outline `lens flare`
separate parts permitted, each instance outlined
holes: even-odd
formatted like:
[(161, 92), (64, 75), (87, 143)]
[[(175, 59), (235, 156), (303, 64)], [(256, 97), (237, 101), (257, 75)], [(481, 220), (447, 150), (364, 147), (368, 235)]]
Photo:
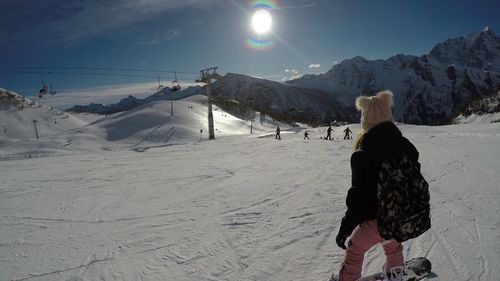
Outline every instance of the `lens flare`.
[(250, 8), (253, 10), (252, 25), (254, 32), (246, 40), (246, 46), (252, 49), (257, 50), (266, 50), (271, 48), (274, 44), (270, 30), (272, 24), (271, 11), (278, 9), (277, 0), (253, 0), (249, 2), (250, 4)]
[(277, 7), (277, 1), (275, 0), (253, 0), (255, 1), (251, 1), (250, 7), (256, 9), (264, 9), (275, 10)]
[(265, 50), (271, 48), (273, 45), (273, 41), (271, 40), (261, 40), (253, 38), (247, 38), (246, 41), (246, 45), (251, 48), (253, 49), (260, 50)]

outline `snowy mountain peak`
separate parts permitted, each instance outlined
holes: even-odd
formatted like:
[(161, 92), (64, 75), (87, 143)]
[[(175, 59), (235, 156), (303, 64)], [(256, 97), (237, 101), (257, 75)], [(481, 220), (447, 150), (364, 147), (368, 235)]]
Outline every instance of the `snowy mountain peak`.
[(368, 61), (367, 59), (361, 56), (355, 56), (355, 57), (349, 60), (349, 61), (356, 62), (363, 62)]
[(496, 35), (491, 28), (487, 27), (483, 27), (480, 31), (472, 32), (465, 36), (466, 41), (469, 48), (473, 46), (478, 40), (479, 39), (488, 40), (495, 39)]
[(395, 55), (386, 60), (368, 60), (359, 56), (346, 60), (334, 66), (327, 73), (314, 76), (309, 76), (287, 82), (289, 84), (301, 87), (317, 88), (328, 92), (346, 105), (352, 105), (356, 97), (362, 95), (372, 95), (381, 90), (390, 89), (395, 93), (394, 117), (398, 121), (421, 124), (434, 124), (449, 123), (450, 118), (464, 110), (471, 101), (490, 95), (500, 89), (500, 41), (491, 28), (488, 27), (462, 37), (450, 39), (438, 44), (428, 53), (419, 57), (401, 54)]
[(498, 51), (500, 50), (500, 38), (497, 37), (491, 28), (485, 28), (479, 31), (471, 33), (466, 36), (447, 40), (444, 42), (436, 45), (429, 54), (430, 57), (442, 63), (450, 64), (451, 63), (457, 63), (466, 66), (479, 67), (486, 62), (489, 63), (500, 63), (500, 56)]

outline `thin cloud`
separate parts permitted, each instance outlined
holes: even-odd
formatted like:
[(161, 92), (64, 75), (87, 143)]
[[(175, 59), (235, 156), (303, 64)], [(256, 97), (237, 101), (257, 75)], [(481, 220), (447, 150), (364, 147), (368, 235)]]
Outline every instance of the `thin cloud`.
[(283, 77), (282, 80), (284, 82), (293, 80), (301, 78), (304, 75), (300, 74), (296, 74), (298, 75), (294, 75), (287, 77)]
[(146, 41), (142, 41), (137, 44), (139, 45), (154, 45), (159, 43), (159, 40), (157, 39), (151, 39), (153, 40)]
[(180, 30), (176, 29), (169, 29), (167, 32), (167, 40), (172, 40), (178, 36), (181, 32)]
[(307, 67), (311, 69), (312, 68), (319, 68), (322, 66), (319, 64), (311, 64)]
[[(187, 7), (206, 8), (221, 0), (116, 0), (112, 1), (92, 0), (73, 0), (69, 1), (51, 0), (18, 0), (17, 2), (9, 1), (0, 1), (0, 10), (10, 11), (7, 15), (3, 15), (2, 22), (3, 27), (15, 26), (16, 31), (9, 32), (2, 39), (1, 45), (11, 45), (15, 43), (36, 41), (38, 45), (43, 41), (47, 44), (78, 41), (93, 36), (110, 32), (127, 32), (132, 25), (152, 18), (166, 12)], [(173, 37), (177, 36), (180, 31), (169, 34)], [(43, 40), (50, 37), (52, 40)]]
[(300, 72), (294, 69), (288, 70), (290, 69), (285, 69), (285, 72), (289, 73), (286, 76), (282, 77), (281, 81), (285, 82), (288, 81), (300, 78), (304, 75), (302, 74), (300, 74)]
[[(75, 14), (73, 18), (68, 18), (66, 25), (57, 25), (62, 28), (61, 32), (65, 32), (67, 40), (74, 40), (83, 37), (103, 33), (108, 31), (122, 28), (144, 20), (147, 20), (157, 15), (172, 10), (192, 6), (204, 6), (209, 5), (215, 1), (205, 0), (172, 0), (168, 1), (160, 0), (144, 0), (140, 1), (134, 0), (127, 0), (107, 1), (91, 0), (86, 2), (87, 6), (84, 10)], [(168, 38), (172, 39), (179, 34), (179, 30), (169, 30)]]
[(206, 23), (204, 22), (206, 21), (198, 20), (196, 21), (194, 21), (189, 24), (194, 25), (198, 25)]

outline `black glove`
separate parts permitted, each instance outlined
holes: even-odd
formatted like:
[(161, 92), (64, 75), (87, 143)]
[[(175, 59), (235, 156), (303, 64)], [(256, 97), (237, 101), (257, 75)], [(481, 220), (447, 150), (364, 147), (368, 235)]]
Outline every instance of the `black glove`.
[(345, 243), (349, 235), (345, 234), (341, 231), (339, 231), (336, 238), (336, 242), (339, 247), (345, 250), (346, 248)]
[(351, 227), (348, 223), (348, 221), (346, 217), (344, 215), (344, 219), (343, 217), (340, 228), (336, 238), (336, 242), (339, 247), (345, 250), (347, 248), (346, 247), (345, 243), (347, 239), (351, 234), (354, 227)]

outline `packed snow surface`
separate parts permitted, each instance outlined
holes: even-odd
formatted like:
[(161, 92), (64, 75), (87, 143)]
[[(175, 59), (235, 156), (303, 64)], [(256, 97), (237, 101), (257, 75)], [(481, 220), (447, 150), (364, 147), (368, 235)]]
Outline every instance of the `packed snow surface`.
[[(342, 140), (344, 127), (334, 128), (335, 141), (321, 140), (326, 134), (326, 127), (308, 128), (310, 140), (303, 140), (303, 133), (284, 128), (280, 142), (273, 137), (274, 125), (262, 124), (253, 135), (248, 134), (249, 123), (218, 110), (214, 114), (217, 130), (215, 140), (206, 140), (206, 107), (195, 98), (175, 104), (176, 114), (169, 118), (170, 102), (162, 102), (106, 117), (79, 127), (77, 120), (58, 131), (45, 126), (39, 141), (45, 148), (36, 147), (37, 141), (20, 136), (26, 132), (20, 130), (15, 137), (1, 134), (0, 151), (4, 161), (0, 161), (0, 280), (63, 280), (67, 281), (108, 280), (284, 280), (326, 280), (339, 269), (344, 253), (334, 242), (345, 208), (345, 197), (351, 181), (350, 160), (353, 140)], [(497, 280), (500, 275), (500, 193), (497, 186), (500, 181), (500, 123), (466, 124), (438, 127), (397, 125), (419, 150), (423, 173), (430, 185), (433, 228), (420, 237), (404, 244), (404, 258), (427, 256), (433, 264), (433, 273), (428, 280)], [(383, 250), (378, 246), (366, 254), (363, 273), (379, 272), (384, 262)], [(21, 124), (20, 117), (4, 113), (1, 118), (15, 118), (8, 124)], [(360, 128), (356, 124), (349, 127), (356, 133)]]

